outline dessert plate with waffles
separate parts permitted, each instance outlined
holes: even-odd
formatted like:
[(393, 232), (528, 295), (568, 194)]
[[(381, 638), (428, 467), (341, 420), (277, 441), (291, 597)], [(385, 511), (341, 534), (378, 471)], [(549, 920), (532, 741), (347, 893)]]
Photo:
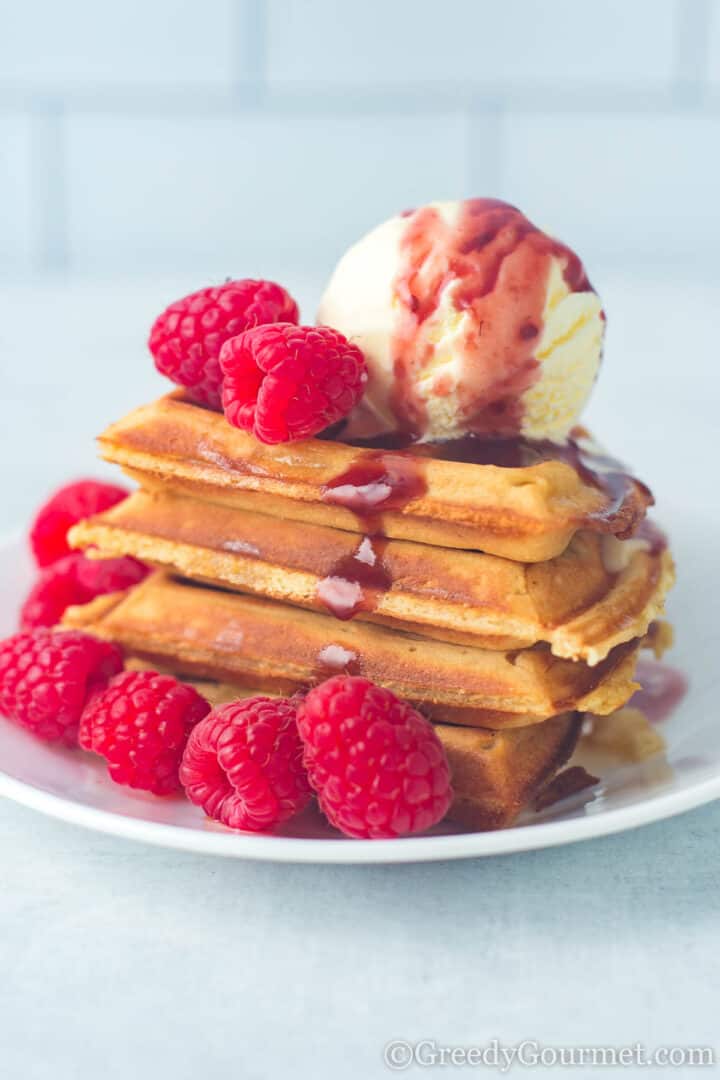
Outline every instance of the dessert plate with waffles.
[[(693, 694), (704, 693), (702, 674), (672, 660), (674, 631), (664, 609), (676, 572), (668, 538), (655, 521), (652, 490), (582, 425), (581, 414), (601, 367), (606, 315), (578, 257), (508, 204), (492, 198), (426, 205), (385, 221), (346, 252), (329, 280), (314, 324), (303, 323), (293, 297), (278, 283), (245, 278), (208, 286), (169, 305), (150, 329), (149, 350), (169, 392), (112, 423), (99, 437), (100, 456), (118, 467), (118, 484), (82, 479), (69, 482), (37, 510), (28, 542), (7, 546), (0, 568), (6, 602), (0, 660), (0, 792), (43, 811), (91, 827), (172, 847), (240, 857), (327, 862), (415, 861), (525, 850), (601, 835), (672, 815), (720, 796), (720, 750), (692, 720)], [(34, 577), (25, 581), (29, 549)]]

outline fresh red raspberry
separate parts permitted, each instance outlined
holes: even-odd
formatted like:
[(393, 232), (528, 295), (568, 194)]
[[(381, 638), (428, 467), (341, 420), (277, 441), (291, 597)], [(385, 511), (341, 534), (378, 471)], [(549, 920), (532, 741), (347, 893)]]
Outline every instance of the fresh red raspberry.
[(226, 342), (221, 351), (220, 363), (224, 376), (222, 399), (226, 418), (235, 426), (251, 432), (262, 442), (272, 444), (310, 437), (346, 416), (362, 397), (367, 377), (367, 370), (362, 352), (339, 332), (327, 327), (303, 327), (283, 322), (247, 331)]
[(149, 346), (159, 372), (186, 389), (194, 400), (215, 409), (221, 409), (221, 387), (222, 377), (218, 360), (221, 347), (226, 340), (248, 329), (265, 323), (286, 322), (297, 323), (299, 315), (296, 303), (283, 287), (271, 281), (244, 279), (202, 289), (174, 302), (155, 321), (150, 333)]
[(105, 560), (92, 560), (79, 553), (72, 553), (47, 566), (40, 574), (22, 606), (19, 623), (23, 629), (54, 626), (59, 622), (68, 606), (87, 603), (97, 596), (131, 587), (143, 579), (148, 572), (148, 568), (132, 557), (128, 556)]
[(313, 789), (317, 792), (321, 809), (332, 824), (350, 836), (369, 838), (394, 837), (424, 830), (443, 819), (451, 803), (450, 773), (444, 749), (429, 721), (390, 692), (361, 677), (335, 676), (310, 691), (298, 709), (297, 724), (304, 746), (304, 760)]
[(292, 700), (257, 697), (228, 703), (215, 709), (194, 730), (189, 740), (180, 771), (180, 778), (190, 801), (202, 807), (206, 814), (230, 828), (254, 831), (266, 830), (298, 813), (310, 800), (311, 792), (302, 762), (302, 747), (295, 724), (296, 704)]
[(80, 586), (86, 593), (86, 602), (98, 596), (127, 589), (137, 584), (145, 578), (150, 571), (148, 566), (131, 556), (124, 556), (106, 559), (99, 559), (82, 556), (77, 565), (77, 578)]
[(77, 554), (69, 554), (48, 566), (41, 572), (26, 598), (20, 612), (20, 628), (27, 630), (37, 627), (52, 627), (58, 623), (67, 607), (85, 601), (78, 598), (82, 595), (78, 585), (76, 567), (81, 555)]
[(37, 513), (30, 530), (30, 542), (38, 566), (43, 567), (68, 554), (71, 550), (67, 542), (67, 534), (70, 528), (80, 520), (102, 512), (128, 496), (129, 492), (123, 487), (90, 479), (82, 479), (66, 485), (56, 491)]
[(78, 727), (83, 710), (92, 696), (104, 687), (109, 679), (122, 669), (122, 655), (117, 646), (75, 630), (55, 631), (37, 629), (18, 633), (0, 643), (0, 712), (44, 740), (76, 744)]
[(161, 795), (171, 794), (180, 788), (178, 771), (189, 735), (210, 709), (210, 704), (193, 688), (180, 682), (171, 676), (151, 671), (125, 671), (113, 678), (105, 690), (90, 702), (83, 715), (79, 736), (80, 746), (104, 757), (108, 763), (109, 774), (115, 782)]

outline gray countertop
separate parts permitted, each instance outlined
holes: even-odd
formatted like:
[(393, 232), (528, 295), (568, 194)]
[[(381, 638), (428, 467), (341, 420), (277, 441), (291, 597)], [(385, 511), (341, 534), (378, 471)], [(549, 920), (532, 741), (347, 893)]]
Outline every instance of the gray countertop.
[(0, 1042), (4, 1076), (13, 1078), (168, 1077), (344, 1077), (360, 1080), (386, 1075), (381, 1050), (391, 1039), (432, 1040), (449, 1045), (483, 1045), (495, 1038), (508, 1045), (534, 1038), (547, 1045), (711, 1045), (717, 1041), (720, 856), (720, 803), (623, 835), (546, 851), (463, 862), (385, 867), (299, 866), (218, 860), (164, 851), (89, 833), (5, 803), (0, 806), (2, 977), (0, 981)]

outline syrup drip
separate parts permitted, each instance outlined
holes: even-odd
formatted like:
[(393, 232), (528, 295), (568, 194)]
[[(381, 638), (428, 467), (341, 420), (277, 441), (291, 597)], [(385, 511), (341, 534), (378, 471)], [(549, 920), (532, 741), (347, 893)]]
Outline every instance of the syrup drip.
[(392, 575), (384, 560), (386, 543), (382, 538), (382, 512), (401, 509), (424, 494), (426, 487), (423, 461), (414, 456), (377, 450), (363, 456), (325, 487), (322, 497), (325, 502), (345, 507), (356, 515), (365, 535), (354, 553), (341, 558), (318, 585), (318, 597), (335, 617), (344, 620), (352, 618), (360, 611), (374, 611), (380, 598), (392, 587)]
[(322, 497), (324, 502), (345, 507), (357, 515), (367, 535), (372, 536), (382, 532), (382, 513), (391, 510), (401, 510), (408, 504), (423, 495), (427, 488), (422, 460), (418, 459), (416, 455), (402, 454), (378, 450), (360, 457), (343, 473), (331, 481), (323, 490)]
[[(382, 514), (387, 511), (402, 509), (427, 491), (425, 464), (428, 459), (511, 468), (525, 467), (552, 460), (563, 461), (572, 467), (585, 482), (601, 490), (606, 496), (606, 505), (594, 515), (596, 520), (610, 522), (621, 508), (633, 484), (640, 484), (630, 476), (621, 463), (587, 446), (584, 429), (574, 430), (564, 444), (523, 438), (487, 439), (472, 435), (435, 443), (415, 441), (410, 434), (399, 432), (366, 440), (353, 439), (347, 444), (368, 450), (323, 489), (322, 497), (324, 502), (345, 507), (356, 515), (365, 535), (354, 553), (341, 558), (318, 586), (318, 596), (332, 614), (341, 619), (350, 619), (359, 612), (375, 610), (380, 597), (392, 587), (392, 575), (384, 560), (385, 544), (377, 538), (383, 533)], [(654, 551), (667, 541), (656, 527), (646, 521), (641, 534)], [(336, 425), (322, 437), (342, 440), (343, 425)]]
[[(608, 504), (593, 516), (595, 520), (606, 521), (614, 517), (622, 507), (633, 486), (637, 486), (648, 499), (650, 505), (654, 505), (654, 499), (648, 487), (631, 475), (620, 461), (589, 447), (587, 443), (587, 434), (583, 428), (575, 427), (570, 433), (565, 443), (556, 448), (556, 452), (548, 451), (548, 459), (554, 458), (563, 461), (573, 467), (583, 481), (604, 492), (608, 500)], [(648, 540), (652, 528), (648, 523)], [(625, 537), (628, 532), (622, 532), (620, 536)], [(556, 445), (549, 442), (548, 447)]]
[(317, 592), (319, 598), (331, 613), (338, 619), (349, 620), (359, 612), (376, 610), (380, 597), (392, 587), (392, 576), (383, 559), (387, 541), (377, 537), (364, 536), (355, 552), (338, 560), (329, 573), (319, 584)]
[(536, 812), (546, 809), (558, 802), (600, 783), (599, 778), (591, 774), (582, 766), (570, 766), (555, 777), (537, 796), (534, 804), (534, 808)]
[(646, 518), (641, 524), (634, 535), (638, 539), (644, 540), (649, 546), (649, 553), (654, 556), (658, 555), (668, 547), (668, 539), (665, 533), (653, 522)]
[(643, 688), (636, 692), (627, 704), (638, 709), (653, 723), (658, 723), (668, 718), (687, 693), (688, 685), (686, 676), (679, 670), (666, 664), (651, 660), (642, 659), (637, 663), (636, 678)]
[[(621, 462), (598, 451), (587, 444), (587, 436), (583, 428), (574, 428), (563, 444), (547, 440), (532, 440), (521, 437), (503, 438), (484, 438), (474, 434), (437, 442), (419, 442), (409, 432), (395, 432), (366, 439), (343, 440), (343, 425), (337, 425), (322, 436), (373, 451), (375, 456), (369, 459), (365, 456), (326, 488), (323, 497), (325, 501), (343, 505), (361, 515), (371, 515), (376, 510), (400, 509), (427, 489), (421, 467), (423, 460), (429, 459), (512, 468), (526, 467), (554, 460), (566, 463), (576, 471), (583, 481), (602, 491), (607, 496), (607, 505), (597, 512), (594, 519), (608, 521), (618, 512), (633, 486), (637, 485), (653, 501), (648, 488), (631, 475)], [(647, 522), (642, 534), (653, 546), (666, 543), (658, 528)], [(378, 528), (365, 528), (369, 535), (382, 530)], [(412, 449), (412, 457), (401, 452)]]

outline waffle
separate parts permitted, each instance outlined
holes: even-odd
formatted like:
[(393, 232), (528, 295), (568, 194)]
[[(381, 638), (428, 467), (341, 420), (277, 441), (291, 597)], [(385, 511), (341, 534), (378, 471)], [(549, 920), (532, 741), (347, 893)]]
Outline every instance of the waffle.
[(546, 644), (519, 651), (495, 651), (447, 643), (359, 621), (344, 623), (326, 615), (275, 602), (180, 581), (158, 571), (127, 593), (101, 597), (85, 606), (68, 609), (64, 622), (121, 644), (127, 651), (171, 666), (183, 673), (288, 694), (342, 671), (361, 674), (414, 703), (433, 720), (493, 729), (534, 724), (561, 713), (578, 710), (604, 715), (623, 705), (638, 686), (632, 679), (640, 643), (637, 639), (615, 647), (596, 667), (553, 657)]
[[(502, 732), (476, 728), (472, 729), (438, 724), (435, 729), (445, 749), (452, 774), (454, 798), (448, 817), (466, 829), (487, 831), (510, 825), (521, 810), (532, 803), (536, 795), (571, 756), (579, 738), (582, 720), (578, 714), (568, 713), (530, 727), (508, 729)], [(259, 690), (225, 683), (192, 680), (193, 685), (213, 706), (244, 696), (254, 695)], [(129, 666), (148, 666), (131, 659)]]
[[(478, 550), (524, 562), (542, 562), (560, 555), (579, 528), (625, 536), (632, 534), (653, 500), (648, 488), (624, 473), (621, 466), (586, 449), (582, 430), (565, 449), (548, 444), (526, 444), (516, 467), (506, 467), (508, 446), (471, 441), (461, 444), (419, 444), (405, 451), (359, 447), (334, 440), (312, 439), (271, 448), (229, 425), (222, 415), (190, 403), (178, 392), (137, 410), (108, 428), (100, 438), (101, 453), (107, 460), (118, 463), (145, 488), (190, 495), (239, 509), (355, 532), (369, 533), (445, 547)], [(479, 449), (499, 465), (447, 459), (477, 455)]]
[(564, 552), (549, 562), (526, 565), (483, 553), (444, 549), (407, 541), (362, 537), (325, 526), (288, 524), (279, 518), (178, 496), (138, 492), (104, 513), (79, 524), (70, 534), (73, 546), (97, 548), (104, 555), (131, 555), (184, 577), (348, 618), (352, 616), (449, 642), (507, 651), (546, 642), (555, 656), (599, 664), (615, 646), (644, 634), (662, 610), (664, 596), (674, 577), (669, 551), (590, 532), (577, 532)]

